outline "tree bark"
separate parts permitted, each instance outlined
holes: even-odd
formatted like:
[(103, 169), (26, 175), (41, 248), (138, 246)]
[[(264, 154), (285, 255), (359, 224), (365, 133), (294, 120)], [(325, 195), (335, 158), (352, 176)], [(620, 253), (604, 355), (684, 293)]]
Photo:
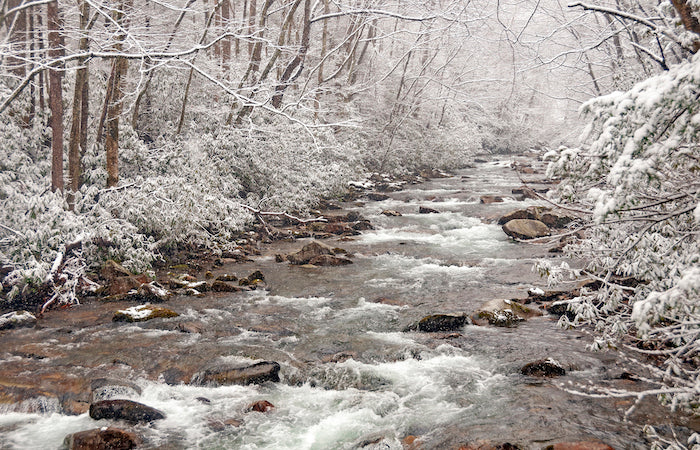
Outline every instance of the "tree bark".
[[(52, 66), (49, 71), (49, 101), (51, 113), (50, 125), (52, 129), (52, 142), (51, 146), (52, 150), (52, 191), (63, 191), (64, 187), (63, 170), (63, 117), (62, 94), (62, 73), (61, 68)], [(47, 4), (47, 15), (49, 50), (48, 54), (50, 59), (60, 58), (64, 54), (63, 45), (63, 38), (61, 34), (62, 24), (57, 1), (53, 1)]]
[(672, 4), (678, 13), (681, 19), (681, 21), (685, 29), (693, 33), (698, 36), (693, 43), (693, 49), (696, 53), (700, 48), (700, 23), (694, 13), (693, 8), (687, 0), (671, 0)]

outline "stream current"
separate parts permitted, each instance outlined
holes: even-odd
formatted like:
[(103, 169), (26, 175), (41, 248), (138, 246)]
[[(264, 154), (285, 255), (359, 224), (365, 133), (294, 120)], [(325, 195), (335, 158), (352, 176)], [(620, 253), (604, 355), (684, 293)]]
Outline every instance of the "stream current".
[[(531, 267), (537, 258), (551, 258), (547, 246), (513, 242), (495, 222), (500, 215), (535, 203), (514, 200), (510, 190), (521, 185), (508, 160), (490, 160), (451, 177), (425, 182), (391, 194), (388, 201), (344, 204), (371, 220), (375, 228), (351, 239), (326, 241), (354, 254), (352, 266), (312, 268), (276, 263), (273, 255), (298, 250), (306, 241), (268, 243), (253, 262), (223, 266), (216, 273), (234, 273), (241, 277), (259, 268), (265, 274), (267, 289), (237, 293), (211, 293), (201, 298), (176, 296), (165, 305), (182, 316), (134, 324), (112, 323), (112, 313), (132, 304), (92, 302), (74, 308), (50, 312), (36, 328), (3, 332), (0, 353), (0, 384), (37, 391), (34, 396), (21, 402), (0, 404), (0, 449), (58, 449), (66, 434), (109, 425), (135, 430), (144, 440), (144, 448), (189, 449), (401, 449), (405, 436), (418, 436), (422, 449), (452, 449), (481, 440), (496, 444), (510, 442), (524, 449), (538, 449), (557, 442), (598, 440), (617, 448), (648, 448), (640, 424), (667, 425), (673, 418), (653, 402), (641, 406), (625, 424), (623, 413), (632, 404), (626, 400), (595, 399), (572, 394), (563, 389), (598, 384), (630, 388), (629, 381), (616, 379), (625, 369), (614, 353), (592, 353), (584, 350), (589, 336), (556, 327), (557, 319), (547, 315), (530, 319), (514, 328), (466, 325), (458, 334), (401, 332), (404, 327), (430, 313), (471, 313), (491, 298), (526, 298), (529, 287), (547, 288)], [(65, 412), (65, 404), (85, 402), (90, 379), (101, 377), (124, 379), (140, 385), (142, 392), (128, 397), (163, 411), (167, 419), (136, 427)], [(247, 386), (202, 387), (187, 384), (194, 374), (211, 361), (254, 362), (262, 360), (278, 361), (282, 382)], [(527, 363), (550, 356), (567, 368), (567, 375), (554, 379), (535, 379), (521, 375), (518, 369)], [(261, 399), (276, 405), (268, 413), (245, 412), (246, 406)], [(182, 333), (176, 328), (180, 322), (198, 323), (202, 332)], [(504, 203), (481, 204), (478, 197), (485, 194), (503, 195)], [(440, 214), (418, 214), (419, 204), (439, 210)], [(386, 217), (379, 213), (388, 209), (402, 212), (402, 217)]]

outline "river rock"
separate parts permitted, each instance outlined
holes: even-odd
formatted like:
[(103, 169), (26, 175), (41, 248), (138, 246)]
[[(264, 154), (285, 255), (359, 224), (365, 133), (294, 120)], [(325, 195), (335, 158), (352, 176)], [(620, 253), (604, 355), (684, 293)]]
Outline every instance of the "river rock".
[(261, 384), (268, 381), (275, 382), (280, 382), (279, 374), (280, 366), (278, 363), (270, 361), (264, 361), (249, 365), (220, 364), (206, 369), (196, 374), (192, 379), (191, 384), (196, 385), (238, 385)]
[(126, 310), (118, 310), (114, 315), (112, 320), (115, 322), (139, 322), (146, 321), (157, 318), (170, 318), (179, 316), (179, 314), (169, 309), (155, 306), (148, 304), (144, 304), (124, 309)]
[(368, 193), (367, 196), (370, 200), (375, 201), (382, 201), (390, 199), (390, 196), (386, 195), (387, 194), (375, 193)]
[(494, 299), (483, 304), (471, 317), (472, 321), (476, 324), (483, 325), (487, 323), (492, 325), (504, 327), (513, 327), (519, 322), (535, 316), (543, 315), (540, 311), (534, 310), (520, 303), (510, 300)]
[(0, 330), (14, 329), (15, 328), (32, 327), (36, 325), (37, 319), (34, 315), (27, 311), (21, 310), (7, 313), (1, 316), (0, 317)]
[(499, 203), (504, 201), (503, 197), (492, 195), (485, 195), (480, 197), (480, 203), (482, 204), (486, 204)]
[(549, 227), (554, 228), (563, 228), (576, 219), (576, 217), (558, 210), (550, 210), (552, 211), (543, 212), (540, 217), (539, 220)]
[(502, 228), (505, 233), (510, 236), (517, 239), (533, 239), (551, 235), (549, 228), (543, 223), (537, 220), (525, 219), (514, 219), (506, 223)]
[(551, 445), (547, 446), (542, 450), (614, 450), (614, 448), (608, 445), (601, 442), (593, 441), (582, 441), (580, 442), (568, 442), (558, 443)]
[(249, 288), (242, 286), (236, 285), (223, 281), (219, 280), (215, 280), (211, 285), (211, 291), (218, 292), (239, 292), (245, 290), (249, 290)]
[(324, 232), (336, 235), (348, 235), (346, 236), (358, 235), (361, 233), (348, 225), (343, 223), (329, 223), (324, 225)]
[(107, 419), (124, 420), (128, 422), (135, 423), (151, 422), (157, 420), (165, 419), (165, 414), (156, 409), (135, 401), (123, 399), (116, 400), (105, 400), (94, 403), (90, 405), (89, 413), (90, 417), (96, 420)]
[(322, 255), (334, 255), (333, 249), (327, 245), (317, 241), (313, 241), (304, 246), (300, 251), (287, 255), (287, 259), (291, 264), (298, 265), (308, 264), (312, 259)]
[(264, 282), (265, 278), (263, 273), (259, 270), (255, 270), (257, 271), (252, 272), (248, 277), (240, 279), (239, 282), (239, 286), (255, 286), (259, 284)]
[(347, 258), (330, 255), (320, 255), (315, 257), (309, 261), (309, 264), (316, 266), (339, 266), (351, 264), (354, 262)]
[(425, 332), (437, 332), (456, 331), (461, 329), (466, 324), (468, 319), (466, 315), (462, 314), (433, 314), (435, 315), (430, 315), (423, 318), (418, 322), (417, 327), (418, 331)]
[(380, 214), (390, 217), (400, 217), (403, 215), (399, 212), (394, 210), (385, 210)]
[(536, 206), (532, 206), (527, 208), (513, 211), (502, 216), (498, 221), (498, 225), (503, 225), (512, 220), (517, 219), (524, 219), (539, 220), (541, 212), (545, 209), (542, 207)]
[(135, 291), (127, 292), (127, 299), (134, 301), (153, 303), (159, 303), (167, 301), (172, 297), (172, 293), (155, 281), (141, 284)]
[(429, 207), (421, 206), (419, 208), (419, 214), (437, 214), (441, 212), (437, 210)]
[(549, 358), (529, 363), (523, 366), (520, 371), (524, 375), (536, 377), (553, 377), (565, 375), (566, 371), (559, 362), (551, 358)]
[(83, 431), (69, 435), (64, 439), (64, 447), (70, 450), (94, 450), (98, 449), (121, 450), (127, 450), (135, 448), (142, 443), (136, 434), (123, 430), (111, 427), (107, 427)]
[(497, 444), (493, 442), (483, 441), (476, 441), (459, 447), (458, 450), (522, 450), (519, 446), (508, 442)]
[(140, 387), (134, 383), (130, 382), (126, 380), (110, 378), (99, 378), (91, 381), (90, 384), (91, 393), (90, 398), (90, 404), (105, 400), (116, 399), (125, 399), (131, 397), (136, 397), (140, 396), (142, 391)]
[(246, 408), (246, 412), (258, 412), (265, 413), (275, 408), (273, 404), (268, 401), (264, 400), (260, 400), (250, 404)]
[(116, 278), (123, 277), (128, 277), (134, 275), (120, 264), (113, 260), (108, 260), (103, 266), (100, 270), (100, 275), (105, 281), (110, 281)]

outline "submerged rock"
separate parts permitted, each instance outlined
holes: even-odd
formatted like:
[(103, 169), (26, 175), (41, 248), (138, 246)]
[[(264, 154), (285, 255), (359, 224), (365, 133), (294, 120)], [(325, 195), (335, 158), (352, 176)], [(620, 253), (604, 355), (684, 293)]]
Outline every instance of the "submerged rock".
[(238, 385), (261, 384), (268, 381), (275, 382), (280, 382), (279, 376), (280, 366), (278, 363), (270, 361), (265, 361), (249, 365), (220, 364), (195, 374), (190, 384), (197, 385)]
[(399, 217), (403, 215), (399, 212), (394, 210), (385, 210), (380, 214), (390, 217)]
[(461, 329), (466, 324), (468, 319), (466, 315), (462, 314), (436, 314), (434, 315), (430, 315), (423, 318), (417, 323), (417, 330), (423, 332), (437, 332), (456, 331)]
[(36, 325), (37, 319), (34, 315), (27, 311), (22, 310), (18, 311), (14, 311), (0, 316), (0, 330), (4, 330), (17, 328), (28, 327), (32, 327)]
[(551, 234), (548, 226), (538, 220), (524, 219), (513, 219), (506, 223), (502, 228), (505, 233), (510, 236), (517, 239), (523, 239), (525, 240), (548, 236)]
[(64, 441), (64, 447), (70, 450), (93, 450), (98, 449), (121, 450), (127, 450), (135, 448), (141, 444), (141, 440), (136, 434), (123, 430), (111, 427), (105, 427), (73, 433), (67, 436)]
[(441, 212), (435, 209), (423, 206), (420, 206), (419, 209), (419, 214), (437, 214)]
[(128, 308), (124, 310), (118, 310), (114, 315), (112, 320), (115, 322), (139, 322), (146, 321), (157, 318), (170, 318), (179, 316), (179, 314), (169, 309), (155, 306), (149, 304), (145, 304)]
[(549, 377), (562, 376), (566, 374), (566, 370), (556, 360), (549, 358), (529, 363), (523, 366), (520, 371), (524, 375), (536, 377)]
[(389, 195), (378, 193), (368, 193), (367, 196), (370, 200), (375, 201), (382, 201), (390, 199)]
[(135, 401), (122, 399), (115, 400), (105, 400), (90, 404), (89, 416), (95, 420), (106, 419), (124, 420), (133, 423), (150, 422), (163, 419), (166, 417), (164, 413), (156, 409)]

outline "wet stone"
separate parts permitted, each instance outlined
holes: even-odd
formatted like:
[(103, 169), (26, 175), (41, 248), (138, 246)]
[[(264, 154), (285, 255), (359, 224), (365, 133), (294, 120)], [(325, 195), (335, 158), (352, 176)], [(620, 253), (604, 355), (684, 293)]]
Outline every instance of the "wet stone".
[(509, 236), (517, 239), (521, 239), (525, 240), (548, 236), (551, 234), (549, 227), (543, 223), (537, 220), (525, 219), (514, 219), (506, 223), (502, 228), (505, 233)]
[(158, 307), (148, 304), (136, 306), (115, 312), (112, 321), (117, 322), (141, 322), (151, 320), (157, 318), (170, 318), (179, 316), (179, 314), (166, 308)]
[(91, 381), (90, 386), (91, 394), (90, 399), (90, 403), (94, 403), (105, 400), (120, 398), (122, 399), (132, 397), (136, 397), (140, 396), (142, 391), (139, 386), (126, 380), (123, 380), (111, 378), (99, 378)]
[(458, 331), (467, 323), (468, 319), (466, 315), (462, 314), (437, 314), (424, 317), (418, 323), (417, 330), (423, 332), (437, 332)]
[(423, 206), (420, 206), (419, 209), (419, 214), (436, 214), (440, 213), (438, 210), (431, 208)]
[(614, 450), (613, 447), (603, 443), (595, 441), (583, 441), (579, 442), (570, 442), (558, 443), (551, 445), (547, 446), (542, 450)]
[(275, 408), (273, 404), (268, 401), (264, 400), (260, 400), (250, 404), (246, 408), (246, 412), (258, 412), (265, 413)]
[(268, 381), (273, 382), (280, 382), (279, 376), (280, 366), (277, 362), (266, 361), (248, 365), (241, 365), (221, 364), (206, 369), (196, 374), (192, 379), (191, 384), (196, 385), (240, 385), (261, 384)]
[(390, 217), (399, 217), (403, 215), (399, 212), (394, 210), (385, 210), (380, 214)]
[(550, 358), (529, 363), (523, 366), (520, 371), (523, 375), (537, 377), (551, 377), (562, 376), (566, 374), (566, 370), (555, 360)]
[(97, 402), (90, 405), (89, 416), (95, 420), (108, 419), (122, 420), (133, 423), (151, 422), (157, 420), (165, 419), (165, 414), (158, 410), (138, 402), (122, 399), (117, 400), (106, 400)]
[(94, 450), (98, 449), (121, 450), (126, 450), (135, 448), (142, 442), (136, 434), (120, 429), (110, 427), (108, 428), (100, 428), (78, 432), (67, 436), (64, 442), (64, 447), (70, 450)]

